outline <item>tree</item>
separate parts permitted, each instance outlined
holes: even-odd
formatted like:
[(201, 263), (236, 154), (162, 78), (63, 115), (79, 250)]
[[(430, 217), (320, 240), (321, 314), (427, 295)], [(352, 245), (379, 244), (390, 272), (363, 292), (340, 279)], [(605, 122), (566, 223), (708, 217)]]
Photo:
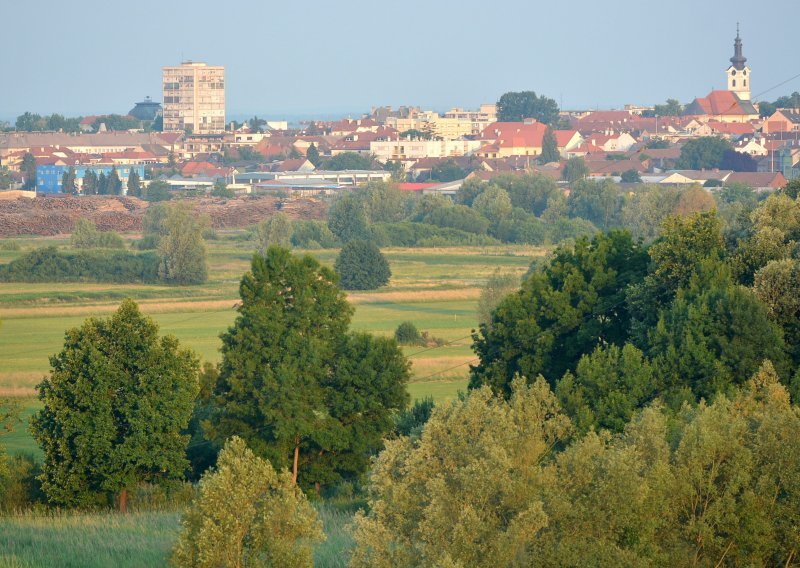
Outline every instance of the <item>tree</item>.
[(127, 190), (126, 195), (134, 197), (142, 197), (142, 191), (140, 177), (137, 171), (132, 168), (127, 182)]
[(23, 156), (20, 168), (23, 176), (23, 189), (28, 190), (32, 190), (36, 188), (36, 172), (37, 166), (35, 158), (30, 152), (26, 152)]
[(510, 383), (516, 374), (532, 378), (542, 374), (553, 385), (569, 370), (573, 370), (582, 356), (592, 352), (598, 344), (623, 345), (628, 339), (630, 318), (626, 303), (626, 293), (629, 285), (641, 282), (646, 272), (648, 259), (644, 247), (634, 241), (628, 232), (612, 231), (607, 234), (598, 234), (591, 241), (584, 237), (577, 240), (574, 247), (558, 249), (549, 266), (542, 271), (533, 273), (523, 282), (521, 290), (506, 297), (492, 314), (491, 325), (481, 325), (479, 331), (473, 335), (473, 349), (480, 360), (471, 370), (470, 388), (490, 385), (495, 392), (508, 395)]
[(292, 225), (290, 220), (286, 214), (280, 212), (258, 225), (257, 229), (258, 245), (258, 253), (265, 255), (270, 246), (280, 246), (286, 248), (291, 247), (292, 231)]
[(634, 169), (630, 169), (625, 171), (621, 173), (621, 182), (626, 183), (641, 183), (641, 178), (638, 171)]
[(654, 115), (659, 116), (681, 116), (684, 109), (680, 102), (675, 99), (667, 99), (665, 104), (661, 105), (655, 105), (654, 110)]
[(97, 183), (97, 195), (108, 195), (108, 180), (106, 176), (102, 170), (98, 176)]
[(396, 342), (400, 345), (419, 345), (422, 340), (421, 334), (413, 322), (405, 321), (399, 324), (395, 331), (394, 336)]
[(468, 172), (461, 168), (455, 160), (451, 159), (447, 159), (438, 163), (431, 168), (430, 178), (432, 181), (445, 182), (455, 181), (463, 179), (467, 176)]
[(285, 471), (279, 473), (266, 461), (255, 455), (241, 438), (231, 437), (220, 453), (216, 469), (206, 474), (200, 482), (198, 494), (184, 515), (182, 523), (183, 529), (173, 553), (173, 562), (178, 567), (247, 566), (309, 567), (313, 566), (312, 543), (324, 540), (325, 536), (315, 510), (302, 492), (295, 491), (289, 473)]
[(15, 125), (16, 129), (20, 131), (32, 132), (33, 131), (42, 129), (41, 125), (42, 117), (38, 114), (31, 113), (26, 111), (26, 112), (16, 118)]
[(159, 276), (168, 282), (179, 284), (195, 284), (205, 282), (208, 274), (205, 243), (202, 234), (203, 227), (189, 207), (181, 205), (177, 205), (169, 208), (168, 212), (162, 223), (165, 233), (158, 245), (158, 251), (160, 259), (159, 268)]
[(731, 170), (738, 172), (754, 172), (758, 171), (758, 163), (751, 155), (731, 149), (724, 152), (720, 166), (722, 169)]
[[(796, 366), (800, 363), (800, 261), (792, 259), (771, 260), (756, 272), (754, 278), (753, 291), (766, 308), (769, 318), (781, 326), (786, 344)], [(800, 393), (792, 391), (795, 401)]]
[(319, 167), (322, 161), (319, 151), (313, 141), (309, 146), (306, 152), (306, 157), (315, 167)]
[(444, 407), (435, 407), (418, 440), (407, 437), (389, 441), (373, 467), (369, 489), (369, 513), (356, 513), (355, 546), (351, 560), (351, 567), (391, 567), (458, 566), (482, 567), (535, 565), (534, 556), (526, 554), (540, 532), (547, 524), (547, 515), (544, 511), (538, 473), (541, 463), (550, 461), (556, 447), (568, 439), (571, 429), (570, 421), (560, 411), (556, 400), (543, 380), (526, 387), (523, 380), (515, 380), (509, 402), (493, 397), (489, 389), (484, 388)]
[(388, 284), (391, 274), (388, 262), (377, 246), (369, 241), (354, 240), (348, 242), (344, 245), (336, 259), (334, 266), (336, 272), (340, 275), (342, 288), (346, 290), (373, 290)]
[(583, 158), (578, 156), (574, 156), (566, 161), (562, 174), (562, 179), (563, 179), (571, 183), (584, 178), (587, 177), (590, 172), (588, 166)]
[(489, 278), (486, 283), (481, 289), (478, 304), (478, 318), (479, 324), (491, 326), (492, 315), (496, 308), (505, 297), (511, 293), (519, 289), (520, 284), (520, 280), (518, 276), (512, 273), (501, 273), (498, 268)]
[(122, 183), (115, 166), (112, 166), (112, 169), (109, 174), (107, 178), (107, 187), (106, 194), (111, 195), (122, 195)]
[(249, 129), (254, 133), (258, 133), (262, 131), (261, 125), (265, 125), (267, 121), (260, 119), (256, 116), (248, 121)]
[(62, 183), (61, 192), (67, 194), (73, 195), (77, 193), (76, 176), (74, 167), (71, 167), (67, 170), (66, 170), (62, 176)]
[(684, 217), (702, 213), (711, 212), (716, 209), (716, 202), (708, 190), (698, 186), (694, 186), (681, 193), (673, 212), (678, 216)]
[(166, 201), (172, 199), (172, 195), (169, 184), (162, 180), (152, 180), (147, 186), (144, 195), (145, 200), (152, 203)]
[(336, 171), (347, 170), (370, 170), (373, 166), (373, 157), (360, 154), (356, 152), (343, 152), (326, 160), (323, 165), (324, 169)]
[(391, 222), (403, 221), (407, 217), (410, 206), (410, 198), (394, 184), (382, 182), (370, 182), (365, 186), (357, 189), (355, 195), (363, 204), (366, 216), (370, 223)]
[(792, 199), (797, 200), (800, 195), (800, 178), (796, 178), (787, 182), (787, 184), (776, 193), (787, 196)]
[(85, 171), (82, 184), (82, 191), (84, 195), (96, 195), (98, 191), (98, 178), (94, 171), (90, 169)]
[(217, 197), (230, 199), (235, 197), (235, 192), (227, 187), (226, 180), (222, 178), (218, 178), (214, 183), (211, 193), (211, 197)]
[(83, 249), (98, 248), (108, 248), (121, 249), (125, 247), (124, 241), (117, 233), (110, 231), (98, 231), (94, 222), (89, 219), (82, 218), (77, 220), (70, 238), (70, 245), (75, 248)]
[(732, 145), (728, 140), (714, 136), (710, 136), (692, 139), (685, 143), (681, 149), (680, 157), (676, 165), (680, 169), (698, 170), (719, 168), (721, 167), (725, 152), (732, 149)]
[(568, 200), (568, 212), (571, 217), (580, 217), (589, 221), (602, 230), (606, 231), (619, 225), (623, 200), (617, 185), (610, 179), (599, 181), (581, 179), (574, 182)]
[(344, 243), (348, 242), (355, 239), (365, 239), (369, 238), (365, 208), (363, 202), (353, 195), (346, 195), (337, 199), (331, 204), (328, 215), (328, 227), (333, 234)]
[(561, 157), (559, 152), (556, 138), (552, 126), (548, 126), (543, 137), (542, 148), (542, 152), (539, 157), (538, 160), (540, 164), (547, 164), (553, 162), (559, 162)]
[(13, 176), (10, 171), (6, 166), (0, 166), (0, 189), (4, 190), (10, 188), (14, 180)]
[(497, 103), (497, 120), (505, 122), (521, 122), (527, 118), (533, 118), (544, 124), (550, 125), (555, 123), (559, 117), (559, 111), (558, 106), (554, 100), (543, 96), (538, 96), (532, 91), (524, 91), (522, 92), (508, 92), (502, 95)]
[(67, 506), (93, 506), (106, 504), (109, 495), (118, 495), (119, 510), (126, 511), (127, 491), (142, 482), (156, 483), (182, 477), (188, 466), (185, 454), (188, 437), (182, 434), (188, 423), (197, 391), (198, 358), (190, 351), (182, 348), (173, 336), (158, 337), (158, 324), (141, 313), (135, 302), (126, 299), (111, 317), (106, 319), (89, 318), (81, 327), (67, 330), (63, 350), (51, 358), (51, 373), (37, 386), (43, 406), (31, 419), (31, 433), (44, 451), (42, 486), (51, 503)]
[(481, 214), (493, 224), (497, 224), (501, 221), (510, 217), (513, 209), (511, 200), (507, 192), (503, 189), (495, 185), (490, 185), (486, 190), (476, 197), (472, 204), (472, 208)]

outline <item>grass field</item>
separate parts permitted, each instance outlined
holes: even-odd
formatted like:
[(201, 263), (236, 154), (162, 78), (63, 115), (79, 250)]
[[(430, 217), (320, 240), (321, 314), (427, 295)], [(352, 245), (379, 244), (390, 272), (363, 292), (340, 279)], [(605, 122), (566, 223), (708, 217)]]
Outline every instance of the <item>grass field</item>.
[[(24, 407), (23, 422), (14, 432), (2, 435), (2, 443), (10, 453), (26, 452), (42, 456), (26, 429), (27, 420), (40, 404), (35, 397), (35, 386), (49, 370), (49, 357), (61, 348), (65, 330), (80, 325), (86, 317), (107, 315), (116, 309), (122, 298), (131, 297), (160, 324), (162, 333), (172, 333), (207, 361), (218, 361), (219, 335), (234, 321), (239, 279), (249, 267), (253, 244), (225, 238), (209, 242), (210, 279), (205, 285), (186, 287), (98, 284), (0, 284), (0, 396), (16, 396)], [(518, 247), (385, 250), (393, 275), (390, 285), (378, 291), (353, 293), (348, 296), (355, 308), (352, 329), (390, 336), (401, 321), (412, 321), (418, 328), (449, 342), (441, 348), (407, 347), (403, 349), (412, 362), (413, 377), (408, 389), (413, 399), (431, 396), (438, 402), (450, 399), (466, 388), (469, 364), (473, 359), (470, 334), (477, 324), (477, 301), (480, 287), (496, 269), (522, 276), (535, 256), (545, 253), (540, 249)], [(122, 516), (115, 514), (75, 514), (59, 512), (0, 517), (0, 567), (79, 566), (164, 566), (179, 529), (179, 512), (145, 512)], [(315, 550), (315, 566), (344, 567), (353, 541), (347, 528), (354, 510), (321, 503), (318, 508), (328, 539)], [(8, 251), (0, 247), (0, 263), (6, 263), (34, 247), (50, 244), (65, 245), (63, 238), (18, 239), (22, 250)], [(323, 264), (332, 265), (337, 251), (311, 251)]]

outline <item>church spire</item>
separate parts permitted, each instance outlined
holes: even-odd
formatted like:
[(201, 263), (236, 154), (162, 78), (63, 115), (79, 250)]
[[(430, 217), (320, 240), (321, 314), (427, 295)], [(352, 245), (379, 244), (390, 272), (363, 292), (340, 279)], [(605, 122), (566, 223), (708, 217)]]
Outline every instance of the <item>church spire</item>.
[(747, 59), (743, 56), (742, 49), (742, 42), (739, 33), (739, 24), (737, 21), (737, 33), (734, 44), (734, 56), (729, 60), (734, 68), (740, 71), (744, 69)]

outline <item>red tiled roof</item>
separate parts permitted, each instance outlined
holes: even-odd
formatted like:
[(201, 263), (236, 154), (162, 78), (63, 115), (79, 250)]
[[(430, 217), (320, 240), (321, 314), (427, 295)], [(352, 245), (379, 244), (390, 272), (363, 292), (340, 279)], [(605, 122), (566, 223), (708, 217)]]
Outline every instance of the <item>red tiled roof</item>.
[(784, 186), (787, 182), (786, 178), (780, 172), (732, 172), (725, 181), (726, 185), (733, 183), (742, 183), (754, 188), (768, 187), (776, 189)]
[(561, 148), (565, 147), (573, 138), (578, 132), (577, 130), (554, 130), (554, 134), (556, 139), (557, 147)]
[(481, 134), (481, 138), (485, 140), (494, 140), (496, 145), (503, 148), (541, 148), (544, 134), (547, 129), (546, 125), (538, 122), (529, 123), (509, 122), (495, 122), (488, 125)]
[(745, 113), (741, 107), (738, 99), (733, 92), (725, 90), (714, 90), (706, 97), (695, 99), (695, 102), (701, 107), (705, 114), (712, 115), (744, 115)]
[(405, 191), (420, 191), (439, 185), (436, 183), (398, 183), (396, 185), (397, 189)]
[(753, 134), (755, 127), (749, 123), (735, 123), (716, 121), (710, 121), (706, 124), (713, 130), (723, 134), (736, 135)]

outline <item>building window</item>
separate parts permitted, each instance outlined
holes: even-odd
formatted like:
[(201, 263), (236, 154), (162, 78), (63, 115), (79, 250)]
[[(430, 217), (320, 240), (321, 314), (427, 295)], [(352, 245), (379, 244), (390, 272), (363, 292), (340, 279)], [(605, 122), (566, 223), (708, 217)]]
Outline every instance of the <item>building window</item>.
[(747, 86), (747, 82), (746, 78), (743, 82), (743, 86), (745, 87)]
[(736, 81), (737, 80), (733, 79), (732, 84), (733, 87), (736, 87)]

